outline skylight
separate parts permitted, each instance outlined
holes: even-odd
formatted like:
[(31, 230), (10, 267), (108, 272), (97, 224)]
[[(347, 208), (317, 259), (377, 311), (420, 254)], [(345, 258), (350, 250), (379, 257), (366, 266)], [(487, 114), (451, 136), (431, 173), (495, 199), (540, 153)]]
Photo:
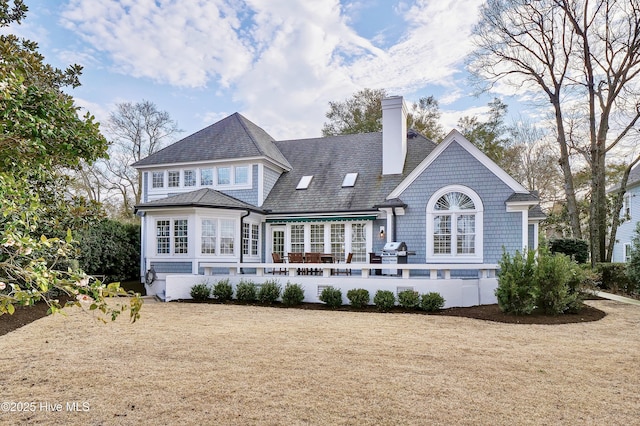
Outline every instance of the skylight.
[(344, 181), (343, 179), (342, 187), (353, 187), (355, 184), (356, 178), (357, 180), (358, 173), (347, 173), (345, 176)]
[(307, 189), (309, 186), (313, 177), (313, 175), (306, 175), (308, 176), (303, 176), (300, 180), (296, 188), (297, 189)]

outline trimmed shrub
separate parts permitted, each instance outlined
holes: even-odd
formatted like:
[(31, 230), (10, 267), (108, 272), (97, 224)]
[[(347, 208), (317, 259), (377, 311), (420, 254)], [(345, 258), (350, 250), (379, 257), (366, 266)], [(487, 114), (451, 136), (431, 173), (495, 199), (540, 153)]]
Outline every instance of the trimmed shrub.
[(304, 290), (301, 285), (297, 284), (293, 284), (288, 281), (282, 294), (282, 300), (283, 304), (289, 306), (293, 306), (298, 305), (302, 303), (304, 299)]
[(370, 295), (367, 289), (352, 289), (347, 292), (347, 297), (349, 300), (351, 305), (355, 308), (361, 308), (368, 305), (370, 300)]
[(600, 263), (596, 265), (596, 270), (602, 274), (602, 281), (599, 287), (604, 290), (609, 290), (613, 292), (620, 292), (630, 294), (637, 292), (640, 287), (633, 279), (634, 275), (633, 268), (634, 268), (631, 264), (619, 263)]
[(504, 252), (500, 264), (500, 270), (498, 276), (498, 287), (495, 292), (500, 309), (505, 312), (520, 315), (532, 313), (536, 307), (537, 289), (535, 275), (535, 252), (528, 250), (524, 255), (517, 250), (513, 257), (508, 253)]
[(323, 290), (319, 298), (323, 302), (327, 304), (331, 308), (336, 308), (342, 306), (342, 295), (341, 290), (330, 286)]
[(378, 290), (375, 295), (373, 300), (378, 309), (383, 312), (387, 312), (393, 308), (395, 304), (396, 299), (394, 293), (388, 290)]
[(257, 290), (256, 286), (253, 282), (249, 281), (241, 280), (239, 284), (237, 285), (236, 290), (236, 296), (237, 300), (245, 302), (253, 302), (257, 300)]
[(190, 294), (193, 300), (199, 301), (203, 301), (208, 299), (211, 291), (210, 287), (205, 283), (200, 283), (192, 286), (190, 290)]
[(536, 304), (538, 309), (544, 313), (549, 314), (560, 314), (570, 309), (576, 309), (578, 304), (580, 303), (579, 294), (576, 290), (582, 278), (582, 272), (574, 262), (567, 256), (559, 253), (550, 255), (542, 250), (538, 257), (538, 262), (536, 270), (537, 295)]
[(443, 308), (444, 304), (445, 304), (445, 300), (439, 293), (435, 292), (428, 292), (430, 293), (423, 294), (420, 299), (420, 308), (425, 311), (430, 312), (436, 312)]
[(420, 305), (420, 296), (418, 292), (413, 290), (407, 290), (401, 291), (398, 295), (398, 304), (402, 307), (408, 309), (414, 309)]
[(217, 282), (213, 287), (211, 293), (214, 298), (219, 301), (224, 302), (232, 299), (233, 293), (233, 288), (228, 279), (222, 279)]
[(566, 238), (564, 239), (556, 239), (549, 242), (549, 249), (552, 254), (559, 253), (566, 255), (570, 258), (581, 264), (586, 263), (588, 259), (589, 251), (587, 242), (579, 239), (572, 239)]
[(281, 291), (281, 287), (277, 280), (268, 280), (259, 287), (257, 294), (258, 302), (265, 304), (273, 304), (280, 297)]

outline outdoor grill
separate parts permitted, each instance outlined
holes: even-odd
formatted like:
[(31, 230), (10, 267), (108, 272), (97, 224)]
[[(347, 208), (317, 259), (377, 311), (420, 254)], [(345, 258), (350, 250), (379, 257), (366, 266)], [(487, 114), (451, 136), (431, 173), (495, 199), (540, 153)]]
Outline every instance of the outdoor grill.
[[(403, 242), (387, 242), (384, 247), (381, 254), (381, 262), (383, 265), (398, 264), (407, 264), (407, 257), (408, 253), (406, 244)], [(388, 268), (381, 271), (385, 275), (398, 275), (398, 269), (390, 269)]]

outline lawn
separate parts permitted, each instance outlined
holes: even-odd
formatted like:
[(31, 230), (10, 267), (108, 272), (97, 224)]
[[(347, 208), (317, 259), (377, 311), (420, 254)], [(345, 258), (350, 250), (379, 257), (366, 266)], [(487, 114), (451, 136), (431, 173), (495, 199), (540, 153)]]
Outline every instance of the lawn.
[[(503, 324), (471, 319), (442, 316), (319, 311), (208, 304), (146, 303), (140, 321), (130, 325), (125, 318), (105, 325), (75, 308), (65, 317), (60, 315), (44, 318), (0, 337), (2, 352), (2, 401), (15, 402), (11, 408), (34, 410), (25, 412), (0, 411), (0, 423), (5, 424), (321, 424), (636, 424), (640, 410), (640, 307), (609, 301), (588, 301), (609, 314), (600, 321), (560, 325)], [(77, 411), (67, 411), (67, 403), (75, 402)]]

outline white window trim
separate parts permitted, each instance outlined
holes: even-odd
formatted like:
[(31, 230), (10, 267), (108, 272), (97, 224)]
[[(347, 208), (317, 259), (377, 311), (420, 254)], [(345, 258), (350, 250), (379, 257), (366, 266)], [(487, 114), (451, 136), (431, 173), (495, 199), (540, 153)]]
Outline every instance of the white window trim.
[[(190, 257), (193, 249), (193, 233), (192, 231), (193, 225), (187, 216), (178, 216), (176, 217), (159, 217), (155, 218), (154, 227), (154, 255), (158, 257)], [(175, 222), (179, 220), (185, 220), (187, 223), (187, 253), (175, 253)], [(169, 235), (169, 253), (158, 253), (157, 246), (158, 248), (157, 225), (158, 221), (169, 221), (170, 230)]]
[[(426, 219), (426, 263), (483, 263), (483, 204), (481, 198), (471, 189), (465, 186), (459, 185), (449, 185), (438, 190), (431, 196), (427, 204)], [(445, 212), (435, 210), (435, 204), (441, 197), (450, 192), (459, 192), (465, 194), (473, 201), (475, 208), (474, 212), (475, 216), (475, 254), (469, 254), (434, 254), (433, 235), (434, 231), (433, 218), (438, 215), (442, 215)], [(452, 248), (456, 248), (456, 241), (454, 241), (455, 231), (452, 235)], [(452, 229), (457, 225), (452, 222)]]
[[(242, 249), (242, 231), (238, 236), (238, 222), (237, 218), (225, 216), (198, 216), (198, 228), (197, 232), (201, 237), (202, 231), (202, 222), (205, 220), (209, 220), (216, 221), (216, 240), (215, 253), (202, 253), (202, 247), (201, 238), (198, 238), (197, 245), (197, 251), (198, 255), (207, 258), (219, 258), (236, 259)], [(233, 253), (221, 253), (222, 230), (221, 221), (225, 220), (233, 221), (234, 236)]]
[[(149, 191), (155, 194), (164, 194), (166, 189), (177, 190), (175, 189), (188, 190), (194, 190), (204, 188), (231, 190), (254, 190), (253, 179), (254, 173), (253, 168), (254, 164), (248, 163), (243, 164), (215, 165), (210, 165), (198, 167), (193, 166), (189, 167), (174, 168), (162, 170), (150, 170), (150, 176)], [(230, 184), (218, 184), (218, 171), (221, 167), (230, 169)], [(247, 182), (239, 183), (236, 182), (236, 168), (246, 168), (247, 172)], [(202, 184), (203, 170), (212, 170), (211, 184)], [(179, 182), (178, 186), (169, 186), (169, 173), (178, 173)], [(195, 179), (195, 184), (190, 186), (186, 185), (185, 172), (192, 171)], [(153, 186), (153, 173), (158, 173), (162, 175), (162, 186)]]
[[(291, 228), (295, 225), (302, 225), (304, 236), (304, 248), (303, 252), (311, 252), (311, 248), (310, 235), (311, 225), (324, 224), (324, 248), (323, 253), (331, 253), (331, 240), (330, 225), (332, 222), (319, 221), (320, 222), (291, 223), (287, 223), (285, 227), (285, 243), (284, 250), (287, 254), (291, 252)], [(366, 221), (344, 221), (345, 227), (344, 231), (345, 259), (339, 259), (341, 262), (345, 262), (347, 254), (352, 251), (351, 245), (352, 243), (352, 229), (351, 224), (356, 223), (364, 224), (365, 244), (365, 253), (371, 252), (373, 243), (372, 238), (372, 226), (370, 222)], [(283, 225), (272, 225), (271, 230), (272, 228)], [(271, 245), (268, 250), (271, 251)], [(365, 258), (365, 262), (369, 261)]]
[[(182, 174), (181, 170), (168, 170), (167, 173), (167, 187), (170, 188), (180, 188), (182, 185)], [(177, 174), (177, 185), (171, 185), (171, 179), (172, 173), (175, 177)]]
[[(623, 248), (623, 261), (626, 263), (628, 263), (630, 259), (630, 255), (632, 244), (630, 243), (624, 243)], [(629, 250), (629, 255), (627, 255), (627, 253)]]
[[(166, 187), (165, 182), (166, 184), (166, 175), (164, 171), (151, 171), (151, 189), (162, 189)], [(154, 175), (158, 174), (162, 175), (162, 185), (160, 186), (155, 186)]]

